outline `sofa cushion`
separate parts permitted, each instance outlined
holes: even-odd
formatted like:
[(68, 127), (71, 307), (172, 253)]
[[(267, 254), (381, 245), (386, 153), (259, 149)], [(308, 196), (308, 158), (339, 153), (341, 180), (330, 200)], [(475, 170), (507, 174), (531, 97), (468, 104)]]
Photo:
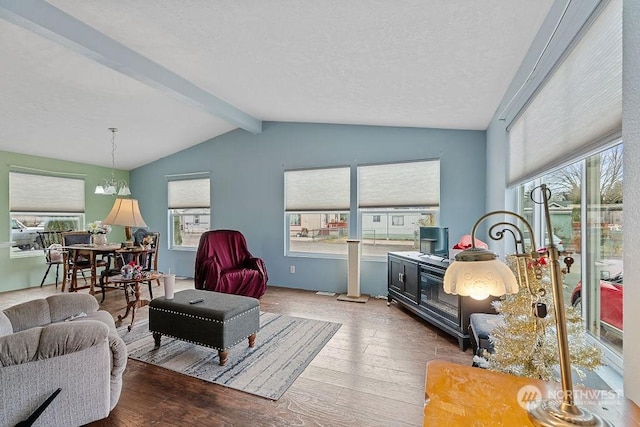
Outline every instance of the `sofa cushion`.
[(6, 335), (13, 333), (13, 328), (10, 319), (3, 313), (5, 312), (0, 311), (0, 337)]
[(29, 362), (34, 360), (37, 352), (41, 333), (43, 328), (37, 327), (16, 333), (0, 337), (0, 366), (11, 366)]
[(13, 306), (3, 311), (11, 322), (14, 333), (40, 326), (43, 326), (51, 322), (51, 318), (49, 309), (49, 305), (45, 299), (37, 299)]
[(63, 355), (83, 350), (101, 342), (105, 342), (109, 332), (109, 328), (104, 323), (97, 321), (85, 321), (83, 322), (67, 322), (50, 324), (43, 328), (41, 335), (36, 357), (39, 360)]
[(108, 311), (100, 310), (95, 312), (89, 313), (85, 316), (79, 317), (71, 321), (74, 322), (80, 322), (86, 320), (90, 320), (99, 321), (103, 323), (109, 327), (110, 332), (117, 334), (117, 331), (113, 317)]
[(99, 305), (95, 297), (88, 294), (73, 293), (69, 294), (59, 294), (50, 296), (46, 298), (49, 308), (51, 322), (57, 322), (65, 320), (72, 316), (76, 316), (81, 313), (89, 314), (98, 311)]

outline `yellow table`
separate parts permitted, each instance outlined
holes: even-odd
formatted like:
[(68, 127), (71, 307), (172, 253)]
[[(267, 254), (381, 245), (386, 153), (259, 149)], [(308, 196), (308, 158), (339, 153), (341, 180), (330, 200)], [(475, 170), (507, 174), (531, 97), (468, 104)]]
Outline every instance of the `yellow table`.
[[(538, 390), (545, 396), (562, 396), (556, 393), (562, 390), (560, 384), (505, 374), (474, 367), (460, 365), (444, 361), (435, 360), (427, 364), (426, 376), (424, 422), (424, 427), (454, 427), (458, 426), (473, 427), (510, 427), (533, 426), (526, 410), (526, 401)], [(616, 396), (613, 392), (600, 391), (592, 394), (593, 398), (580, 400), (582, 389), (575, 387), (577, 405), (599, 415), (616, 426), (640, 426), (640, 409), (630, 400)], [(586, 392), (582, 397), (587, 398)]]

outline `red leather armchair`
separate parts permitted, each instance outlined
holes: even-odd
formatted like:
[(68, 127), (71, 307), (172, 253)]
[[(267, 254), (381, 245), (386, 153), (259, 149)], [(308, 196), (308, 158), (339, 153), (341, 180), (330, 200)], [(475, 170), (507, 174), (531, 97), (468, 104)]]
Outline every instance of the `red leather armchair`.
[(265, 293), (268, 277), (265, 263), (262, 259), (253, 257), (248, 250), (245, 238), (239, 231), (229, 230), (211, 230), (202, 234), (200, 240), (195, 262), (195, 288), (199, 289), (259, 298)]

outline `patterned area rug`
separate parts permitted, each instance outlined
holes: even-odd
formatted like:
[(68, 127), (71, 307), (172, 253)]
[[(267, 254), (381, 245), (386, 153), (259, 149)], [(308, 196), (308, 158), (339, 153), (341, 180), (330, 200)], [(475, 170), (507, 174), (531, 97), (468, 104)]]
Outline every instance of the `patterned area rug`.
[(154, 346), (154, 341), (146, 320), (135, 324), (130, 333), (125, 326), (118, 329), (120, 335), (126, 343), (130, 358), (155, 365), (187, 375), (277, 401), (337, 331), (341, 324), (261, 312), (260, 317), (260, 328), (253, 348), (248, 347), (248, 339), (229, 349), (229, 357), (226, 366), (220, 366), (217, 350), (162, 336), (161, 345), (157, 350)]

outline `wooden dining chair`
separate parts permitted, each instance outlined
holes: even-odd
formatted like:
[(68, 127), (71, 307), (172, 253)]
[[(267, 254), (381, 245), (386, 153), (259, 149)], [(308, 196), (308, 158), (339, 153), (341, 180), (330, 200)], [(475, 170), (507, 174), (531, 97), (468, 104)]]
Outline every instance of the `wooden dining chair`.
[(55, 284), (57, 289), (59, 277), (59, 268), (62, 264), (64, 268), (65, 257), (62, 242), (62, 231), (37, 231), (39, 243), (43, 250), (47, 267), (46, 271), (42, 279), (40, 287), (42, 287), (51, 269), (51, 267), (55, 265), (56, 269), (56, 273)]

